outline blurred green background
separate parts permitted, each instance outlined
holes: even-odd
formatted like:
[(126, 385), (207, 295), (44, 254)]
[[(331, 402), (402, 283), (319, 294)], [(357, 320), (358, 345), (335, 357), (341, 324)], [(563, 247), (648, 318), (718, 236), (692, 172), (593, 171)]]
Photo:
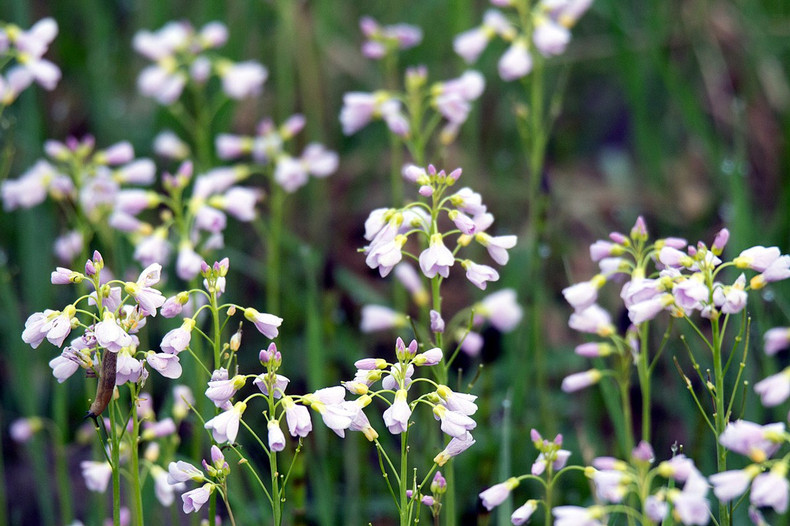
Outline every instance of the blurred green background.
[[(567, 396), (558, 389), (563, 376), (589, 366), (571, 350), (584, 340), (565, 325), (571, 311), (560, 295), (563, 287), (596, 273), (586, 247), (612, 230), (627, 231), (639, 213), (645, 216), (652, 234), (710, 241), (723, 225), (732, 231), (728, 254), (756, 244), (790, 249), (790, 3), (784, 0), (597, 0), (575, 28), (568, 52), (547, 63), (550, 79), (565, 78), (560, 113), (551, 134), (542, 186), (549, 203), (543, 243), (545, 303), (539, 315), (548, 377), (535, 379), (529, 318), (511, 335), (486, 334), (482, 373), (473, 390), (481, 399), (477, 445), (457, 463), (462, 524), (501, 523), (501, 516), (482, 514), (476, 503), (477, 492), (511, 474), (527, 472), (535, 456), (527, 438), (533, 426), (547, 435), (562, 431), (576, 464), (615, 450), (615, 438), (598, 389)], [(271, 71), (263, 97), (236, 106), (223, 117), (229, 130), (249, 134), (264, 115), (280, 120), (298, 110), (309, 118), (303, 141), (318, 140), (340, 153), (340, 170), (327, 180), (313, 181), (289, 203), (287, 229), (292, 233), (280, 315), (287, 320), (280, 345), (296, 384), (312, 389), (351, 377), (353, 360), (391, 347), (392, 336), (359, 334), (359, 305), (372, 301), (385, 302), (390, 287), (364, 265), (362, 225), (370, 209), (390, 205), (388, 139), (383, 127), (374, 125), (351, 137), (342, 136), (338, 117), (344, 92), (377, 90), (383, 83), (379, 65), (360, 57), (359, 16), (370, 15), (385, 25), (403, 21), (423, 27), (424, 43), (402, 55), (401, 65), (427, 64), (432, 81), (456, 77), (467, 67), (452, 51), (452, 36), (479, 23), (488, 3), (465, 0), (393, 2), (248, 0), (151, 2), (87, 0), (56, 2), (7, 0), (0, 3), (0, 19), (26, 27), (45, 15), (56, 18), (61, 30), (47, 56), (61, 67), (64, 77), (53, 93), (30, 88), (8, 112), (2, 141), (15, 147), (10, 175), (15, 178), (41, 156), (43, 140), (94, 134), (100, 147), (129, 139), (138, 155), (150, 155), (153, 135), (171, 123), (165, 112), (135, 91), (136, 76), (147, 62), (131, 50), (133, 33), (184, 18), (197, 27), (216, 19), (231, 30), (224, 54), (236, 60), (255, 59)], [(70, 443), (80, 427), (85, 397), (79, 381), (56, 386), (46, 363), (56, 354), (45, 346), (33, 352), (20, 341), (26, 315), (62, 302), (47, 277), (56, 264), (50, 246), (59, 229), (58, 210), (49, 202), (31, 210), (0, 214), (1, 300), (0, 399), (8, 524), (43, 524), (53, 516), (33, 494), (55, 490), (36, 487), (30, 465), (47, 472), (50, 449), (45, 439), (24, 448), (8, 439), (8, 423), (22, 415), (53, 415), (52, 389), (68, 390), (68, 428), (59, 430)], [(498, 233), (526, 234), (526, 165), (512, 114), (522, 95), (519, 83), (505, 84), (495, 73), (504, 45), (491, 44), (475, 67), (487, 77), (486, 89), (443, 167), (464, 167), (464, 182), (479, 191), (495, 215)], [(342, 442), (320, 431), (307, 448), (306, 511), (294, 520), (318, 524), (391, 524), (387, 497), (371, 450), (356, 433)], [(680, 442), (703, 459), (713, 443), (698, 427), (695, 410), (672, 363), (667, 359), (655, 375), (655, 449), (660, 460), (669, 456), (671, 443)], [(262, 304), (263, 252), (253, 233), (235, 223), (227, 235), (231, 269), (229, 294), (243, 304)], [(759, 350), (762, 332), (789, 319), (786, 285), (764, 290), (765, 303), (752, 306), (752, 351), (747, 375), (752, 382), (785, 365), (766, 360)], [(501, 285), (517, 288), (522, 299), (530, 295), (523, 278), (527, 255), (521, 247), (502, 271)], [(585, 480), (567, 478), (562, 502), (590, 502)], [(481, 296), (461, 279), (448, 297), (449, 311)], [(785, 407), (766, 414), (750, 395), (745, 406), (754, 421), (785, 420)], [(88, 446), (69, 445), (73, 466), (90, 454)], [(685, 351), (678, 341), (667, 350), (686, 366)], [(262, 510), (250, 505), (245, 525), (259, 519)], [(713, 455), (700, 462), (704, 474), (713, 471)], [(85, 499), (75, 506), (79, 516), (96, 501)], [(601, 303), (616, 306), (616, 289)], [(469, 362), (464, 377), (467, 382), (476, 363)], [(83, 487), (76, 467), (73, 486)]]

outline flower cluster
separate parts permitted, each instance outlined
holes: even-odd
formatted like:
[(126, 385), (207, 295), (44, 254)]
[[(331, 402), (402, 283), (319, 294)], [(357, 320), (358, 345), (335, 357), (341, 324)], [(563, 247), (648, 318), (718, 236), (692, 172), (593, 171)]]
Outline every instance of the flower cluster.
[[(417, 136), (429, 136), (441, 118), (447, 122), (441, 131), (440, 136), (443, 144), (450, 144), (455, 138), (462, 124), (466, 121), (471, 110), (471, 103), (479, 98), (485, 86), (484, 78), (479, 72), (471, 70), (467, 71), (457, 78), (428, 85), (428, 72), (424, 66), (408, 68), (405, 75), (405, 92), (381, 90), (372, 93), (362, 92), (349, 92), (344, 95), (340, 118), (344, 134), (351, 135), (368, 125), (373, 120), (381, 119), (385, 121), (390, 131), (394, 134), (407, 139)], [(427, 108), (433, 109), (433, 115), (428, 117), (428, 124), (423, 127)]]
[[(551, 441), (544, 439), (537, 430), (531, 429), (531, 438), (534, 446), (539, 453), (531, 468), (531, 475), (519, 477), (512, 477), (501, 483), (495, 485), (480, 493), (480, 498), (484, 507), (489, 511), (506, 500), (513, 490), (519, 486), (522, 479), (544, 477), (548, 478), (546, 484), (552, 484), (552, 479), (564, 469), (571, 452), (561, 448), (563, 440), (562, 435), (558, 435)], [(537, 509), (539, 501), (530, 499), (512, 513), (511, 518), (512, 524), (518, 525), (525, 524)]]
[(230, 473), (230, 468), (221, 450), (215, 445), (211, 447), (211, 463), (204, 459), (202, 470), (185, 461), (170, 462), (167, 473), (159, 472), (159, 477), (155, 476), (155, 483), (159, 488), (160, 480), (167, 484), (171, 495), (175, 491), (183, 491), (186, 487), (186, 482), (194, 482), (202, 485), (182, 494), (183, 509), (184, 513), (198, 512), (208, 501), (212, 493), (225, 487), (226, 479)]
[(747, 421), (739, 420), (729, 424), (719, 438), (720, 443), (729, 450), (749, 458), (753, 463), (742, 469), (726, 471), (709, 476), (714, 493), (720, 501), (729, 502), (740, 497), (751, 487), (750, 502), (754, 508), (771, 507), (778, 513), (783, 514), (787, 511), (790, 494), (790, 484), (787, 479), (788, 467), (788, 457), (773, 459), (771, 458), (788, 439), (784, 423), (776, 423), (760, 425)]
[[(474, 395), (454, 392), (446, 385), (437, 384), (429, 379), (421, 380), (432, 385), (434, 390), (409, 401), (409, 393), (412, 386), (416, 367), (428, 367), (440, 364), (442, 360), (442, 351), (438, 348), (433, 348), (420, 353), (418, 343), (413, 339), (407, 347), (402, 339), (398, 337), (395, 347), (396, 362), (392, 363), (380, 358), (368, 358), (360, 360), (355, 363), (357, 370), (354, 379), (343, 384), (349, 392), (361, 396), (353, 403), (367, 405), (372, 397), (384, 398), (386, 393), (394, 393), (394, 397), (383, 414), (383, 420), (390, 433), (399, 434), (407, 432), (411, 424), (412, 411), (419, 404), (426, 404), (432, 407), (434, 418), (441, 423), (441, 430), (451, 438), (446, 448), (435, 457), (434, 462), (440, 466), (472, 445), (474, 441), (470, 432), (477, 426), (471, 417), (477, 410)], [(366, 420), (363, 431), (370, 440), (375, 439), (378, 435)], [(381, 380), (381, 389), (375, 391), (372, 386)]]
[(4, 66), (10, 62), (12, 65), (4, 75), (0, 74), (0, 109), (13, 103), (22, 91), (35, 82), (47, 90), (53, 90), (61, 77), (61, 71), (54, 63), (42, 58), (58, 33), (58, 26), (55, 20), (51, 18), (45, 18), (35, 23), (30, 29), (24, 30), (13, 24), (0, 22), (0, 61)]
[[(129, 234), (135, 246), (134, 258), (144, 264), (158, 263), (166, 264), (173, 250), (173, 244), (177, 244), (176, 273), (182, 280), (189, 281), (201, 272), (202, 255), (224, 247), (223, 233), (227, 225), (227, 214), (242, 222), (252, 221), (256, 215), (255, 207), (262, 195), (258, 189), (237, 184), (249, 177), (249, 172), (241, 168), (218, 168), (193, 177), (193, 163), (185, 160), (174, 174), (164, 173), (163, 178), (164, 193), (134, 189), (122, 190), (118, 193), (109, 223), (112, 227)], [(161, 209), (161, 224), (155, 227), (138, 216), (148, 209)], [(169, 240), (171, 232), (175, 233), (176, 241)], [(186, 195), (187, 189), (191, 189), (191, 193)]]
[(517, 0), (492, 0), (492, 4), (502, 7), (514, 8), (513, 16), (509, 16), (498, 10), (491, 9), (486, 12), (481, 25), (457, 35), (453, 43), (454, 51), (468, 63), (474, 63), (491, 40), (498, 37), (509, 43), (508, 49), (501, 57), (498, 63), (498, 70), (501, 78), (506, 81), (516, 80), (529, 74), (533, 67), (533, 47), (544, 57), (556, 56), (563, 53), (571, 38), (570, 29), (591, 5), (593, 0), (540, 0), (528, 12), (525, 1)]
[[(160, 280), (161, 266), (155, 263), (144, 269), (136, 281), (103, 280), (101, 275), (104, 263), (99, 252), (94, 252), (93, 258), (86, 262), (84, 273), (61, 267), (52, 272), (51, 280), (53, 284), (89, 282), (94, 291), (60, 310), (47, 310), (33, 314), (27, 319), (22, 337), (23, 341), (36, 348), (46, 339), (55, 346), (60, 347), (74, 328), (83, 328), (83, 333), (71, 341), (59, 356), (50, 361), (50, 365), (57, 380), (62, 383), (80, 368), (97, 375), (101, 369), (102, 350), (116, 354), (115, 385), (143, 382), (149, 373), (144, 367), (146, 360), (137, 358), (139, 341), (137, 334), (146, 323), (148, 317), (154, 317), (166, 298), (154, 287)], [(177, 355), (165, 374), (171, 376), (180, 376)], [(95, 307), (95, 314), (82, 307), (83, 303)], [(87, 321), (82, 321), (78, 314), (86, 317)], [(149, 365), (157, 369), (149, 359)]]
[[(617, 504), (626, 503), (629, 494), (637, 495), (641, 508), (640, 513), (649, 520), (659, 523), (672, 515), (673, 519), (687, 525), (704, 525), (709, 523), (710, 513), (707, 498), (708, 484), (705, 478), (695, 466), (693, 461), (681, 453), (649, 470), (654, 461), (653, 447), (642, 441), (632, 452), (630, 463), (610, 457), (599, 457), (593, 460), (592, 466), (585, 468), (585, 473), (593, 482), (598, 499), (606, 503)], [(682, 490), (675, 487), (664, 485), (654, 490), (653, 485), (656, 475), (683, 485)], [(619, 510), (615, 507), (611, 507), (612, 513)]]
[(422, 30), (418, 27), (406, 24), (398, 24), (387, 26), (381, 26), (376, 20), (369, 16), (360, 18), (359, 26), (366, 39), (361, 50), (364, 56), (371, 59), (378, 60), (399, 49), (403, 50), (411, 48), (419, 44), (423, 38)]
[[(0, 188), (5, 209), (30, 208), (43, 202), (48, 195), (57, 201), (67, 201), (80, 217), (72, 218), (78, 226), (85, 218), (95, 227), (106, 221), (113, 208), (128, 202), (128, 195), (146, 195), (143, 190), (122, 190), (123, 184), (146, 185), (154, 181), (156, 168), (153, 162), (146, 158), (135, 158), (134, 149), (129, 142), (123, 141), (102, 149), (95, 149), (95, 140), (91, 135), (79, 140), (71, 136), (63, 143), (53, 140), (45, 141), (44, 148), (47, 158), (37, 161), (35, 165), (18, 178), (3, 181)], [(73, 229), (55, 242), (55, 253), (63, 263), (71, 263), (82, 251), (87, 233)]]
[(274, 182), (290, 194), (308, 182), (309, 175), (321, 178), (327, 177), (336, 171), (339, 162), (338, 155), (318, 143), (309, 143), (298, 158), (287, 153), (284, 148), (287, 142), (301, 132), (305, 125), (305, 117), (299, 113), (289, 117), (281, 126), (276, 126), (271, 119), (265, 119), (259, 123), (255, 136), (247, 136), (227, 134), (219, 134), (216, 139), (216, 148), (219, 158), (225, 160), (234, 160), (246, 156), (251, 156), (254, 164), (247, 166), (236, 166), (252, 173), (272, 173)]
[(136, 34), (133, 41), (133, 47), (138, 53), (155, 62), (142, 70), (138, 79), (138, 88), (142, 94), (156, 99), (160, 104), (169, 105), (178, 100), (189, 82), (202, 86), (214, 75), (219, 78), (224, 94), (231, 99), (241, 99), (260, 94), (268, 73), (266, 68), (255, 61), (235, 62), (209, 52), (224, 45), (228, 38), (227, 28), (220, 22), (209, 22), (198, 32), (186, 21), (168, 23), (156, 32), (144, 30)]
[[(455, 185), (462, 173), (460, 168), (448, 174), (429, 165), (427, 169), (409, 165), (403, 170), (404, 178), (419, 186), (419, 194), (430, 199), (430, 205), (420, 201), (413, 202), (402, 208), (380, 208), (372, 211), (365, 223), (365, 238), (371, 243), (363, 249), (366, 255), (366, 263), (370, 268), (377, 269), (383, 278), (402, 260), (404, 254), (418, 261), (421, 271), (427, 278), (448, 277), (450, 269), (457, 261), (464, 268), (468, 280), (481, 289), (486, 289), (487, 282), (499, 280), (498, 272), (492, 267), (456, 257), (457, 252), (474, 241), (486, 248), (491, 258), (500, 265), (506, 264), (509, 258), (507, 250), (516, 246), (516, 235), (492, 236), (486, 232), (495, 220), (483, 203), (480, 195), (467, 187), (449, 195), (445, 195), (451, 187)], [(427, 247), (417, 256), (404, 248), (410, 236), (419, 237), (421, 242), (427, 242)], [(445, 215), (456, 228), (440, 233), (440, 214)], [(452, 250), (445, 245), (445, 240), (451, 236), (457, 236)]]
[[(725, 228), (717, 234), (710, 249), (701, 241), (694, 245), (688, 245), (685, 239), (669, 237), (648, 244), (648, 234), (644, 221), (640, 216), (628, 236), (617, 232), (610, 234), (609, 239), (596, 241), (590, 248), (590, 257), (600, 265), (600, 273), (589, 280), (575, 284), (563, 290), (564, 297), (575, 310), (569, 321), (570, 328), (609, 339), (611, 343), (599, 342), (582, 344), (576, 348), (576, 353), (588, 357), (616, 356), (626, 357), (640, 353), (636, 330), (643, 323), (653, 319), (666, 310), (672, 317), (689, 319), (696, 310), (704, 318), (714, 320), (741, 312), (746, 306), (749, 290), (762, 289), (767, 283), (790, 278), (790, 256), (782, 255), (777, 247), (756, 246), (743, 251), (731, 261), (724, 261), (720, 258), (729, 238), (729, 232)], [(599, 290), (608, 282), (624, 276), (628, 278), (620, 293), (632, 325), (623, 338), (617, 334), (609, 313), (597, 304)], [(598, 381), (601, 377), (601, 371), (591, 370), (567, 377), (563, 383), (564, 391), (575, 391)], [(722, 270), (730, 268), (759, 272), (748, 281), (743, 272), (732, 283), (720, 282)], [(656, 269), (651, 273), (649, 268), (652, 264)]]

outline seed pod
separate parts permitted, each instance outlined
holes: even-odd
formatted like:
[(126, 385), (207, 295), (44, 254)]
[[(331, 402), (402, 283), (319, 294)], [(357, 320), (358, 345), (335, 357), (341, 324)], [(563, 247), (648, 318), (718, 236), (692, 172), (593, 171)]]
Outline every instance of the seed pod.
[(102, 359), (102, 368), (95, 397), (86, 416), (90, 417), (98, 424), (98, 416), (105, 410), (113, 396), (116, 381), (117, 353), (111, 352), (105, 349)]

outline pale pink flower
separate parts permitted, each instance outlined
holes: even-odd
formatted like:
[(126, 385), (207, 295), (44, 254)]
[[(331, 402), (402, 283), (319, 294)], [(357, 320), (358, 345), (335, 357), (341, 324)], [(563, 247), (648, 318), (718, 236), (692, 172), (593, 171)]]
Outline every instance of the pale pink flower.
[(160, 346), (163, 352), (170, 354), (177, 354), (187, 349), (191, 341), (191, 332), (195, 325), (195, 320), (190, 318), (186, 318), (180, 327), (171, 330), (164, 336)]
[(194, 249), (190, 242), (183, 242), (179, 247), (176, 263), (176, 273), (181, 280), (188, 281), (194, 278), (200, 273), (202, 258)]
[(242, 414), (246, 408), (245, 402), (237, 402), (232, 408), (221, 413), (205, 423), (205, 428), (211, 431), (214, 439), (218, 443), (235, 442), (237, 435)]
[[(696, 274), (689, 279), (685, 279), (674, 285), (672, 289), (672, 294), (674, 297), (675, 304), (687, 312), (694, 310), (702, 310), (703, 304), (708, 302), (710, 296), (710, 292), (708, 288), (702, 280), (695, 277), (700, 274)], [(716, 299), (716, 294), (714, 291), (714, 303)]]
[(486, 290), (488, 281), (496, 281), (500, 278), (498, 272), (492, 267), (475, 263), (470, 260), (465, 260), (462, 262), (462, 266), (466, 271), (466, 276), (469, 281), (482, 290)]
[(59, 260), (64, 263), (71, 263), (79, 256), (83, 249), (84, 243), (83, 237), (81, 233), (77, 231), (70, 231), (56, 238), (53, 249), (54, 253)]
[(772, 262), (762, 273), (754, 277), (750, 280), (750, 284), (753, 289), (759, 289), (763, 287), (768, 283), (784, 280), (790, 277), (790, 256), (783, 255)]
[(411, 415), (411, 409), (407, 401), (407, 391), (404, 389), (397, 389), (393, 404), (384, 412), (383, 417), (385, 424), (390, 432), (394, 434), (404, 433), (408, 428), (408, 422)]
[(254, 61), (246, 61), (244, 62), (224, 64), (219, 68), (219, 73), (222, 83), (223, 92), (229, 97), (236, 100), (259, 95), (268, 76), (268, 71), (264, 66)]
[(274, 419), (269, 421), (267, 426), (268, 432), (268, 444), (271, 451), (282, 451), (285, 447), (285, 437), (280, 427), (278, 420)]
[(404, 235), (398, 234), (394, 239), (387, 241), (382, 240), (381, 242), (372, 244), (364, 249), (367, 253), (366, 260), (366, 264), (373, 269), (378, 268), (381, 277), (386, 277), (390, 272), (402, 259), (402, 249), (407, 239)]
[[(290, 382), (289, 378), (278, 374), (274, 374), (273, 397), (277, 399), (282, 397), (289, 382)], [(269, 392), (269, 381), (270, 383), (269, 373), (262, 373), (256, 378), (253, 383), (263, 394), (268, 396)]]
[(475, 240), (485, 247), (493, 260), (500, 265), (505, 265), (509, 259), (508, 249), (512, 249), (516, 245), (517, 239), (516, 235), (492, 236), (484, 232), (480, 232), (475, 235)]
[(762, 425), (743, 420), (738, 420), (728, 424), (724, 431), (719, 438), (719, 442), (725, 447), (730, 450), (746, 456), (756, 462), (761, 462), (772, 456), (779, 448), (783, 441), (782, 436), (786, 426), (782, 423), (777, 423)]
[(503, 289), (487, 296), (476, 306), (475, 313), (488, 320), (497, 329), (502, 332), (509, 332), (515, 329), (521, 320), (523, 315), (522, 307), (518, 304), (515, 290), (511, 289)]
[(443, 385), (437, 386), (437, 394), (443, 399), (442, 402), (449, 410), (470, 416), (476, 412), (478, 408), (474, 401), (476, 400), (477, 396), (465, 393), (458, 393), (453, 391), (448, 387)]
[(165, 302), (165, 298), (159, 290), (151, 287), (159, 282), (162, 268), (159, 263), (152, 263), (142, 271), (136, 283), (127, 282), (124, 290), (133, 297), (140, 307), (147, 315), (156, 316), (156, 311)]
[(439, 364), (442, 360), (443, 354), (440, 348), (436, 347), (428, 350), (423, 353), (418, 354), (414, 359), (414, 364), (420, 366), (431, 366)]
[(778, 247), (770, 247), (756, 246), (740, 252), (740, 255), (733, 260), (737, 268), (749, 268), (761, 272), (765, 271), (769, 266), (782, 255)]
[(341, 386), (333, 386), (335, 387), (324, 388), (302, 397), (302, 402), (317, 411), (322, 417), (324, 424), (331, 429), (342, 438), (344, 435), (344, 430), (350, 428), (357, 411), (351, 411), (347, 408), (343, 406), (346, 390)]
[(628, 309), (629, 318), (633, 324), (638, 324), (652, 319), (665, 309), (674, 303), (674, 298), (672, 294), (664, 293), (648, 300), (633, 304)]
[(240, 389), (245, 385), (246, 381), (245, 377), (241, 375), (237, 375), (229, 379), (212, 380), (208, 382), (208, 387), (204, 394), (212, 401), (216, 407), (224, 408), (230, 400), (236, 393)]
[(564, 289), (562, 292), (567, 302), (577, 310), (583, 310), (592, 305), (597, 301), (598, 295), (598, 291), (606, 281), (605, 276), (599, 275), (588, 281), (575, 284)]
[(112, 468), (108, 461), (99, 462), (93, 461), (82, 461), (80, 464), (82, 474), (87, 488), (91, 491), (102, 493), (106, 491), (112, 472)]
[(257, 189), (245, 187), (235, 186), (229, 189), (220, 199), (220, 207), (240, 221), (249, 222), (253, 220), (256, 216), (255, 205), (260, 200), (262, 193)]
[(787, 511), (788, 505), (788, 493), (790, 490), (790, 486), (786, 477), (787, 471), (787, 466), (782, 462), (775, 464), (770, 471), (756, 476), (753, 481), (750, 496), (750, 500), (753, 505), (759, 507), (771, 506), (778, 514), (783, 514)]
[(790, 346), (790, 327), (779, 327), (768, 330), (764, 335), (764, 350), (766, 354), (773, 355), (782, 350)]
[(445, 328), (445, 323), (440, 313), (432, 309), (429, 312), (430, 322), (430, 326), (431, 332), (438, 333), (444, 332)]
[(404, 327), (408, 324), (408, 319), (404, 314), (399, 313), (388, 307), (377, 305), (364, 305), (361, 310), (361, 315), (360, 330), (365, 333), (375, 332), (385, 330)]
[(634, 304), (645, 301), (654, 297), (661, 292), (661, 284), (659, 280), (655, 279), (640, 278), (636, 278), (627, 282), (623, 287), (620, 295), (623, 300), (626, 307), (630, 307)]
[(433, 460), (439, 467), (443, 466), (452, 458), (458, 455), (466, 450), (476, 442), (470, 433), (466, 433), (463, 437), (453, 437), (447, 445)]
[(489, 511), (503, 502), (507, 499), (513, 489), (515, 489), (519, 484), (519, 480), (512, 476), (511, 478), (501, 483), (495, 485), (480, 493), (479, 496), (484, 507)]
[(166, 158), (180, 161), (186, 158), (189, 154), (189, 146), (184, 142), (172, 131), (167, 130), (159, 133), (154, 139), (153, 149), (156, 154)]
[(587, 508), (576, 506), (558, 506), (551, 509), (554, 516), (554, 526), (602, 526), (602, 522), (598, 520), (604, 516), (598, 507), (594, 506)]
[(167, 234), (166, 230), (161, 230), (157, 229), (154, 233), (141, 239), (136, 246), (133, 257), (143, 265), (166, 262), (169, 257), (171, 247), (167, 240)]
[[(467, 187), (464, 187), (450, 197), (450, 203), (460, 211), (467, 213), (476, 218), (479, 215), (485, 214), (487, 210), (486, 206), (482, 202), (482, 196), (478, 193)], [(486, 229), (485, 227), (478, 227), (477, 230), (482, 231)]]
[(214, 484), (210, 483), (206, 483), (201, 487), (189, 491), (182, 494), (183, 508), (184, 513), (198, 512), (205, 503), (209, 500), (210, 496), (214, 489)]
[(116, 387), (128, 383), (136, 383), (148, 375), (148, 371), (144, 368), (143, 361), (135, 358), (130, 352), (127, 347), (118, 352), (116, 367)]
[(146, 357), (146, 361), (151, 368), (159, 372), (163, 377), (173, 379), (180, 378), (182, 371), (182, 367), (179, 359), (176, 354), (162, 353), (155, 353), (150, 350)]
[(266, 313), (261, 313), (253, 308), (246, 308), (244, 311), (244, 315), (247, 320), (252, 321), (260, 333), (270, 339), (276, 338), (279, 332), (278, 328), (282, 323), (283, 319), (274, 315)]
[(105, 311), (103, 320), (94, 326), (94, 334), (98, 345), (112, 352), (117, 352), (121, 349), (132, 345), (133, 341), (131, 337), (120, 325), (111, 311)]
[(304, 406), (295, 404), (291, 398), (287, 396), (283, 398), (283, 406), (285, 413), (287, 425), (291, 436), (295, 436), (306, 437), (312, 429), (312, 424), (308, 408)]
[(561, 388), (564, 392), (569, 393), (580, 390), (595, 384), (600, 380), (602, 376), (601, 372), (596, 369), (589, 369), (591, 370), (572, 374), (564, 378), (562, 382)]
[(161, 467), (157, 465), (152, 465), (150, 472), (154, 482), (155, 495), (158, 501), (164, 506), (169, 506), (173, 503), (176, 491), (183, 491), (186, 486), (182, 483), (170, 484), (168, 481), (168, 473)]
[(498, 63), (498, 69), (500, 77), (505, 81), (510, 81), (518, 79), (525, 76), (532, 70), (533, 62), (529, 52), (527, 43), (522, 38), (514, 42), (502, 56)]
[(645, 514), (652, 520), (658, 522), (662, 521), (666, 517), (669, 510), (669, 505), (664, 501), (653, 495), (647, 497), (645, 504)]
[(473, 430), (477, 424), (472, 418), (458, 411), (453, 411), (442, 405), (436, 405), (433, 409), (435, 418), (441, 420), (441, 430), (448, 435), (454, 437), (461, 437), (465, 436), (467, 432)]
[(676, 494), (671, 499), (675, 511), (684, 525), (707, 525), (710, 519), (710, 512), (707, 500), (704, 495), (699, 493), (686, 491), (684, 487), (684, 490)]
[(625, 484), (623, 484), (624, 472), (613, 470), (596, 470), (593, 475), (593, 482), (595, 486), (595, 492), (598, 498), (608, 502), (617, 503), (621, 502), (627, 491)]
[(754, 386), (754, 391), (760, 396), (760, 400), (765, 407), (774, 407), (784, 402), (790, 395), (790, 367), (781, 372), (770, 376), (758, 382)]
[(533, 33), (533, 42), (542, 55), (546, 57), (562, 54), (565, 50), (570, 40), (570, 31), (564, 26), (548, 18), (539, 18), (535, 25)]
[(80, 367), (83, 361), (78, 359), (75, 355), (75, 351), (68, 347), (62, 352), (62, 354), (49, 361), (49, 365), (52, 370), (53, 376), (57, 379), (58, 383), (62, 383), (76, 372)]
[(570, 328), (582, 332), (596, 334), (602, 337), (607, 337), (615, 332), (611, 317), (608, 312), (598, 305), (594, 304), (581, 311), (574, 312), (570, 317), (569, 322)]
[(176, 484), (188, 481), (201, 482), (206, 479), (203, 472), (194, 466), (184, 461), (178, 461), (176, 462), (170, 462), (168, 469), (168, 476), (167, 480), (169, 484)]
[(453, 50), (469, 64), (474, 63), (484, 50), (488, 44), (492, 35), (484, 26), (479, 26), (468, 30), (456, 35), (453, 41)]
[(512, 513), (511, 518), (511, 523), (517, 526), (525, 524), (530, 518), (537, 508), (537, 503), (534, 499), (530, 499), (524, 504), (518, 508)]
[(742, 470), (734, 470), (717, 473), (710, 476), (709, 480), (713, 486), (714, 493), (719, 500), (728, 502), (740, 496), (746, 491), (755, 475), (754, 469), (744, 469)]

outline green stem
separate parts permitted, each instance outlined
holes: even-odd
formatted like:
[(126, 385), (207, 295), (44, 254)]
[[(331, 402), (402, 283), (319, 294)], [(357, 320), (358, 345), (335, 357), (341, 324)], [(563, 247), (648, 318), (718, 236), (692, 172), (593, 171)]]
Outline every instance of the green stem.
[[(715, 390), (714, 396), (716, 405), (715, 414), (716, 443), (717, 461), (717, 471), (720, 473), (726, 471), (726, 459), (727, 451), (725, 447), (719, 442), (718, 438), (723, 433), (726, 426), (727, 417), (724, 407), (725, 400), (724, 391), (724, 377), (722, 355), (722, 335), (720, 332), (719, 319), (711, 319), (712, 331), (712, 344)], [(731, 517), (729, 517), (727, 505), (722, 501), (719, 502), (719, 524), (724, 525), (732, 525)]]
[(632, 408), (629, 395), (629, 391), (630, 381), (621, 381), (617, 383), (620, 387), (620, 393), (622, 402), (623, 418), (623, 425), (624, 429), (623, 436), (625, 441), (623, 454), (627, 459), (633, 449), (634, 445), (633, 419), (632, 412)]
[(552, 515), (551, 511), (552, 509), (553, 487), (552, 479), (554, 474), (550, 464), (547, 469), (547, 479), (545, 487), (546, 490), (545, 495), (545, 511), (544, 522), (545, 526), (552, 526)]
[(409, 476), (408, 469), (408, 431), (401, 434), (401, 456), (399, 488), (400, 516), (400, 526), (409, 526), (410, 521), (409, 504), (409, 500), (406, 494), (408, 487)]
[(133, 390), (131, 393), (132, 401), (131, 414), (132, 412), (132, 433), (130, 439), (131, 458), (130, 462), (132, 492), (134, 503), (136, 520), (138, 525), (143, 525), (144, 521), (142, 497), (142, 490), (140, 478), (139, 459), (139, 434), (140, 424), (137, 412), (136, 403), (136, 394)]
[(640, 343), (641, 347), (637, 363), (637, 369), (640, 386), (642, 401), (642, 433), (641, 440), (650, 443), (651, 435), (651, 416), (650, 412), (651, 404), (651, 395), (650, 372), (648, 352), (648, 332), (649, 328), (647, 323), (643, 323), (639, 330), (640, 334)]
[(217, 296), (215, 291), (212, 291), (210, 295), (210, 299), (213, 327), (213, 344), (214, 366), (214, 371), (221, 367), (221, 331), (219, 315), (219, 311), (217, 303)]
[(269, 205), (269, 233), (267, 251), (267, 312), (272, 313), (276, 313), (280, 312), (280, 281), (281, 243), (284, 203), (285, 195), (283, 189), (276, 183), (273, 182), (271, 186), (271, 193)]
[(65, 449), (65, 429), (67, 429), (67, 411), (66, 390), (56, 388), (54, 394), (53, 409), (56, 424), (52, 430), (55, 459), (55, 465), (56, 477), (58, 488), (60, 508), (60, 515), (62, 524), (69, 524), (72, 520), (72, 506), (71, 502), (72, 496)]
[[(268, 447), (268, 452), (272, 484), (271, 489), (271, 497), (273, 517), (273, 522), (274, 526), (280, 526), (282, 522), (282, 498), (279, 481), (280, 476), (278, 471), (277, 458), (277, 452)], [(269, 404), (268, 418), (273, 419), (275, 412), (275, 408), (274, 389), (270, 389), (268, 397), (268, 406)]]
[(121, 507), (120, 498), (120, 446), (116, 423), (116, 407), (117, 403), (115, 400), (111, 400), (109, 408), (110, 420), (111, 462), (112, 475), (113, 509), (113, 526), (120, 526), (120, 511)]

